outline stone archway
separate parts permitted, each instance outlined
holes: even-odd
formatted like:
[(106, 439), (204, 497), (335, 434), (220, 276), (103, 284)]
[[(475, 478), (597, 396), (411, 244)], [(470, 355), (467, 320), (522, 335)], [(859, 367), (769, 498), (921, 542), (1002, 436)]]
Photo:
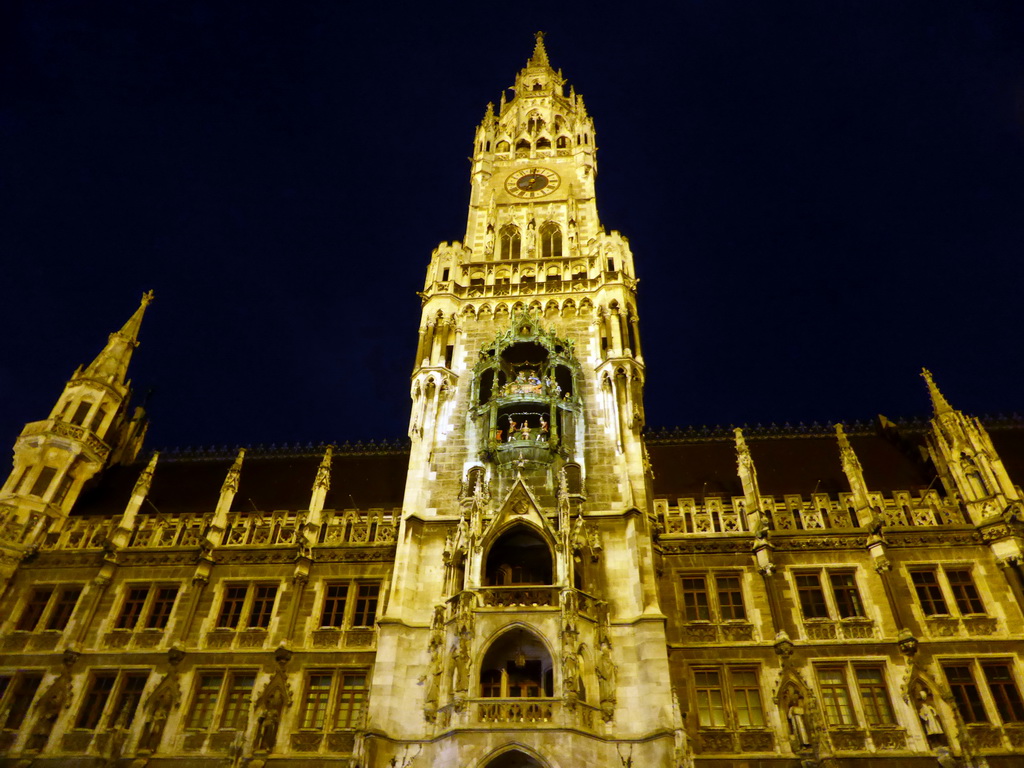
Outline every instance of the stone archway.
[(486, 764), (485, 768), (544, 768), (543, 764), (533, 757), (519, 750), (511, 750), (501, 754)]

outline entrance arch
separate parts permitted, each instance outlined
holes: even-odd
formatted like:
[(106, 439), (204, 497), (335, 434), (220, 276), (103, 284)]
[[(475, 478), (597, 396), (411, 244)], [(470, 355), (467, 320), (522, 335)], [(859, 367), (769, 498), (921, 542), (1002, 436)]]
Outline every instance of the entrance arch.
[(530, 755), (517, 749), (504, 752), (492, 760), (485, 764), (485, 768), (545, 768), (544, 764)]

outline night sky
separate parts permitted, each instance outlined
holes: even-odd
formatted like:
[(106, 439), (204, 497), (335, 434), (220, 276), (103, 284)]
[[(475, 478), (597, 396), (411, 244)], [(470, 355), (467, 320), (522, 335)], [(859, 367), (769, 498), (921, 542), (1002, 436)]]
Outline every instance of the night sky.
[(403, 15), (393, 3), (7, 0), (0, 11), (0, 247), (4, 325), (0, 340), (0, 443), (12, 444), (23, 423), (44, 418), (73, 369), (92, 358), (150, 288), (155, 290), (132, 367), (137, 398), (150, 389), (151, 447), (321, 442), (404, 437), (423, 274), (435, 244), (464, 236), (472, 136), (489, 100), (495, 102), (531, 53), (535, 29), (545, 29), (551, 61), (583, 95), (596, 124), (599, 151), (598, 203), (603, 224), (630, 237), (640, 278), (639, 305), (648, 375), (647, 412), (650, 426), (801, 422), (927, 416), (929, 408), (919, 370), (928, 365), (955, 406), (976, 414), (1024, 411), (1021, 346), (1024, 237), (1024, 2), (683, 0), (658, 5), (565, 3), (422, 5), (418, 15)]

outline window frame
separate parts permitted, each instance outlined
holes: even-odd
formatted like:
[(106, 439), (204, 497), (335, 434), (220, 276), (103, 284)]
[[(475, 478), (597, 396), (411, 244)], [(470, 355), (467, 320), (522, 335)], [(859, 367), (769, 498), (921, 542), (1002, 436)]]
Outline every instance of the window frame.
[[(281, 582), (270, 580), (255, 580), (246, 582), (229, 581), (224, 582), (220, 595), (220, 601), (214, 622), (214, 630), (222, 632), (239, 632), (252, 630), (269, 631), (274, 618), (281, 594)], [(266, 597), (259, 597), (260, 590), (273, 588), (274, 592), (268, 608), (266, 606)], [(224, 623), (229, 600), (238, 607), (231, 610), (232, 623)], [(229, 590), (245, 589), (240, 599), (229, 597)], [(265, 624), (253, 624), (254, 618), (265, 616)]]
[[(678, 604), (685, 624), (745, 624), (750, 622), (747, 611), (748, 601), (744, 586), (744, 571), (737, 569), (725, 569), (705, 571), (680, 571), (677, 586), (681, 598)], [(741, 617), (725, 618), (723, 594), (738, 595)], [(736, 580), (736, 588), (725, 588), (721, 582), (725, 580)], [(687, 585), (687, 581), (698, 582), (702, 582), (702, 589), (693, 589)], [(730, 601), (727, 608), (731, 613), (736, 611), (736, 605)], [(688, 595), (694, 595), (696, 601), (692, 607), (688, 602)], [(691, 618), (691, 609), (698, 611), (698, 618)], [(699, 618), (700, 609), (707, 614), (707, 618)], [(703, 595), (704, 605), (699, 604), (699, 597)]]
[[(871, 621), (863, 595), (859, 578), (859, 569), (856, 565), (846, 566), (808, 568), (791, 568), (792, 582), (800, 610), (801, 619), (805, 622), (862, 622)], [(808, 617), (803, 595), (813, 590), (800, 584), (800, 578), (810, 576), (816, 577), (817, 585), (825, 615)], [(841, 585), (835, 583), (835, 577), (850, 577), (850, 583)], [(843, 615), (846, 605), (852, 605), (857, 612), (850, 615)], [(847, 594), (845, 598), (840, 600), (839, 593)]]
[[(141, 703), (145, 689), (149, 681), (150, 673), (149, 668), (135, 668), (113, 669), (99, 668), (90, 670), (87, 681), (82, 693), (72, 726), (73, 730), (97, 732), (111, 729), (117, 722), (129, 696), (134, 697), (130, 712), (126, 718), (126, 723), (130, 723)], [(105, 692), (95, 690), (98, 679), (110, 679), (110, 688)], [(131, 681), (141, 681), (137, 691), (128, 690)]]
[[(323, 581), (314, 615), (317, 630), (335, 631), (355, 629), (365, 630), (374, 628), (381, 611), (384, 597), (384, 583), (383, 579), (361, 578), (351, 579), (329, 579)], [(324, 624), (329, 601), (341, 602), (341, 608), (335, 608), (333, 617), (338, 623)], [(345, 595), (332, 597), (328, 594), (331, 589), (343, 590)], [(363, 588), (376, 588), (376, 595), (362, 595)], [(369, 623), (359, 623), (368, 617), (370, 608), (366, 601), (372, 602), (372, 616)]]
[[(888, 663), (883, 659), (846, 659), (842, 660), (821, 660), (813, 663), (814, 678), (826, 728), (839, 730), (856, 729), (880, 730), (902, 728), (893, 700)], [(838, 672), (841, 676), (841, 686), (846, 695), (851, 722), (833, 722), (828, 702), (830, 697), (826, 694), (826, 690), (839, 689), (839, 684), (824, 685), (821, 676), (822, 672)], [(871, 681), (865, 686), (860, 676), (860, 672), (879, 672), (878, 682)], [(884, 714), (878, 706), (879, 702), (884, 706)], [(865, 687), (869, 690), (870, 696), (866, 695)], [(886, 716), (890, 722), (884, 722)]]
[[(181, 584), (172, 582), (125, 582), (120, 607), (114, 619), (114, 630), (119, 631), (166, 631), (181, 593)], [(152, 626), (157, 607), (166, 603), (160, 596), (162, 591), (174, 589), (174, 595), (167, 610), (163, 623), (157, 626)], [(140, 600), (134, 600), (138, 608), (133, 619), (129, 624), (126, 620), (126, 612), (130, 604), (132, 592), (145, 589), (145, 593)]]
[[(737, 731), (766, 730), (770, 728), (767, 718), (760, 665), (741, 662), (731, 662), (722, 664), (698, 664), (691, 666), (690, 681), (694, 695), (693, 699), (699, 728), (705, 730)], [(741, 712), (747, 712), (747, 719), (752, 721), (751, 713), (757, 712), (760, 718), (760, 724), (741, 724)], [(754, 674), (754, 685), (739, 684), (738, 677), (750, 673)], [(708, 676), (715, 674), (716, 684), (699, 680), (698, 675)], [(714, 723), (716, 713), (721, 715), (721, 723)]]
[[(183, 730), (187, 732), (240, 731), (247, 724), (255, 699), (254, 693), (260, 672), (259, 668), (241, 667), (204, 667), (195, 670), (188, 707), (183, 714)], [(248, 687), (238, 685), (238, 680), (251, 678), (252, 682)], [(217, 680), (216, 686), (204, 686), (204, 680)], [(202, 710), (197, 710), (197, 704), (202, 701)]]
[[(318, 733), (357, 729), (368, 702), (371, 670), (366, 667), (345, 667), (341, 668), (311, 667), (303, 671), (302, 686), (295, 727), (297, 731)], [(314, 678), (330, 677), (330, 684), (325, 697), (323, 687), (318, 689), (315, 702), (314, 717), (319, 714), (319, 726), (315, 721), (308, 725), (311, 711), (311, 683)], [(362, 678), (362, 685), (346, 687), (347, 678)], [(346, 691), (350, 692), (346, 698)]]
[[(42, 669), (20, 669), (2, 676), (8, 679), (0, 699), (0, 713), (4, 716), (0, 726), (0, 731), (18, 731), (25, 723), (26, 719), (36, 703), (36, 698), (39, 694), (46, 671)], [(30, 692), (26, 693), (26, 683)], [(12, 722), (12, 717), (16, 717), (16, 722)]]
[[(951, 562), (910, 563), (906, 567), (910, 584), (916, 599), (917, 608), (926, 619), (943, 619), (987, 617), (993, 616), (986, 607), (987, 603), (979, 586), (979, 580), (975, 578), (975, 567), (972, 562)], [(927, 606), (921, 595), (922, 586), (935, 586), (942, 601), (946, 612), (931, 612), (932, 605)], [(919, 585), (914, 578), (919, 575), (931, 575), (935, 584)], [(951, 573), (967, 575), (965, 580), (953, 581), (950, 577)], [(936, 602), (933, 595), (927, 601), (930, 605)], [(964, 612), (964, 606), (971, 610)], [(972, 610), (979, 607), (980, 611)]]
[[(29, 633), (46, 632), (64, 632), (73, 618), (84, 591), (84, 585), (79, 583), (50, 583), (33, 585), (28, 592), (28, 597), (21, 604), (17, 619), (14, 620), (12, 631)], [(66, 595), (73, 592), (78, 592), (69, 608), (61, 626), (54, 626), (54, 622), (62, 605)], [(38, 606), (38, 612), (30, 626), (25, 626), (28, 615), (33, 606)], [(35, 599), (38, 594), (49, 590), (45, 600), (39, 601)]]
[[(1014, 657), (1000, 656), (980, 657), (945, 657), (937, 659), (953, 698), (953, 703), (964, 722), (968, 724), (1013, 725), (1024, 723), (1024, 698), (1021, 673)], [(997, 681), (999, 687), (995, 689), (987, 671), (998, 667), (1006, 670), (1007, 680)], [(973, 685), (977, 695), (976, 701), (966, 701), (967, 707), (962, 707), (962, 689)], [(966, 669), (968, 680), (950, 681), (949, 669)], [(1007, 697), (1007, 691), (1013, 691), (1012, 699)], [(984, 719), (976, 719), (979, 714)]]

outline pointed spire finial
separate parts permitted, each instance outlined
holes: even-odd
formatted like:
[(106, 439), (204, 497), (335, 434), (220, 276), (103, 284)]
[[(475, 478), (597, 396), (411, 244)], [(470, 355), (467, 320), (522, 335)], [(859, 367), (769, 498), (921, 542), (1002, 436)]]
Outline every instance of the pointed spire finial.
[(154, 293), (150, 290), (142, 295), (139, 307), (124, 324), (120, 330), (111, 334), (105, 347), (89, 366), (82, 373), (83, 377), (102, 381), (108, 384), (120, 384), (124, 382), (133, 350), (138, 346), (138, 335), (146, 308), (153, 301)]
[(223, 483), (221, 491), (222, 498), (226, 494), (233, 494), (238, 491), (240, 474), (246, 451), (246, 448), (240, 448), (233, 463), (228, 472)]
[(323, 489), (325, 492), (330, 489), (330, 484), (331, 470), (333, 455), (333, 446), (327, 446), (321, 462), (318, 468), (314, 484), (314, 489)]
[(158, 451), (154, 451), (147, 465), (140, 474), (134, 487), (133, 495), (139, 495), (144, 496), (148, 494), (156, 467), (160, 454)]
[(835, 430), (840, 451), (841, 458), (845, 466), (848, 462), (851, 467), (855, 467), (857, 471), (860, 471), (860, 463), (852, 447), (841, 423), (835, 423)]
[(921, 375), (925, 379), (928, 390), (933, 406), (934, 411), (937, 415), (953, 411), (952, 407), (940, 391), (935, 383), (931, 373), (927, 368), (923, 368)]
[(536, 42), (533, 53), (529, 62), (529, 66), (549, 66), (549, 62), (543, 39), (545, 32), (539, 31), (535, 33)]

